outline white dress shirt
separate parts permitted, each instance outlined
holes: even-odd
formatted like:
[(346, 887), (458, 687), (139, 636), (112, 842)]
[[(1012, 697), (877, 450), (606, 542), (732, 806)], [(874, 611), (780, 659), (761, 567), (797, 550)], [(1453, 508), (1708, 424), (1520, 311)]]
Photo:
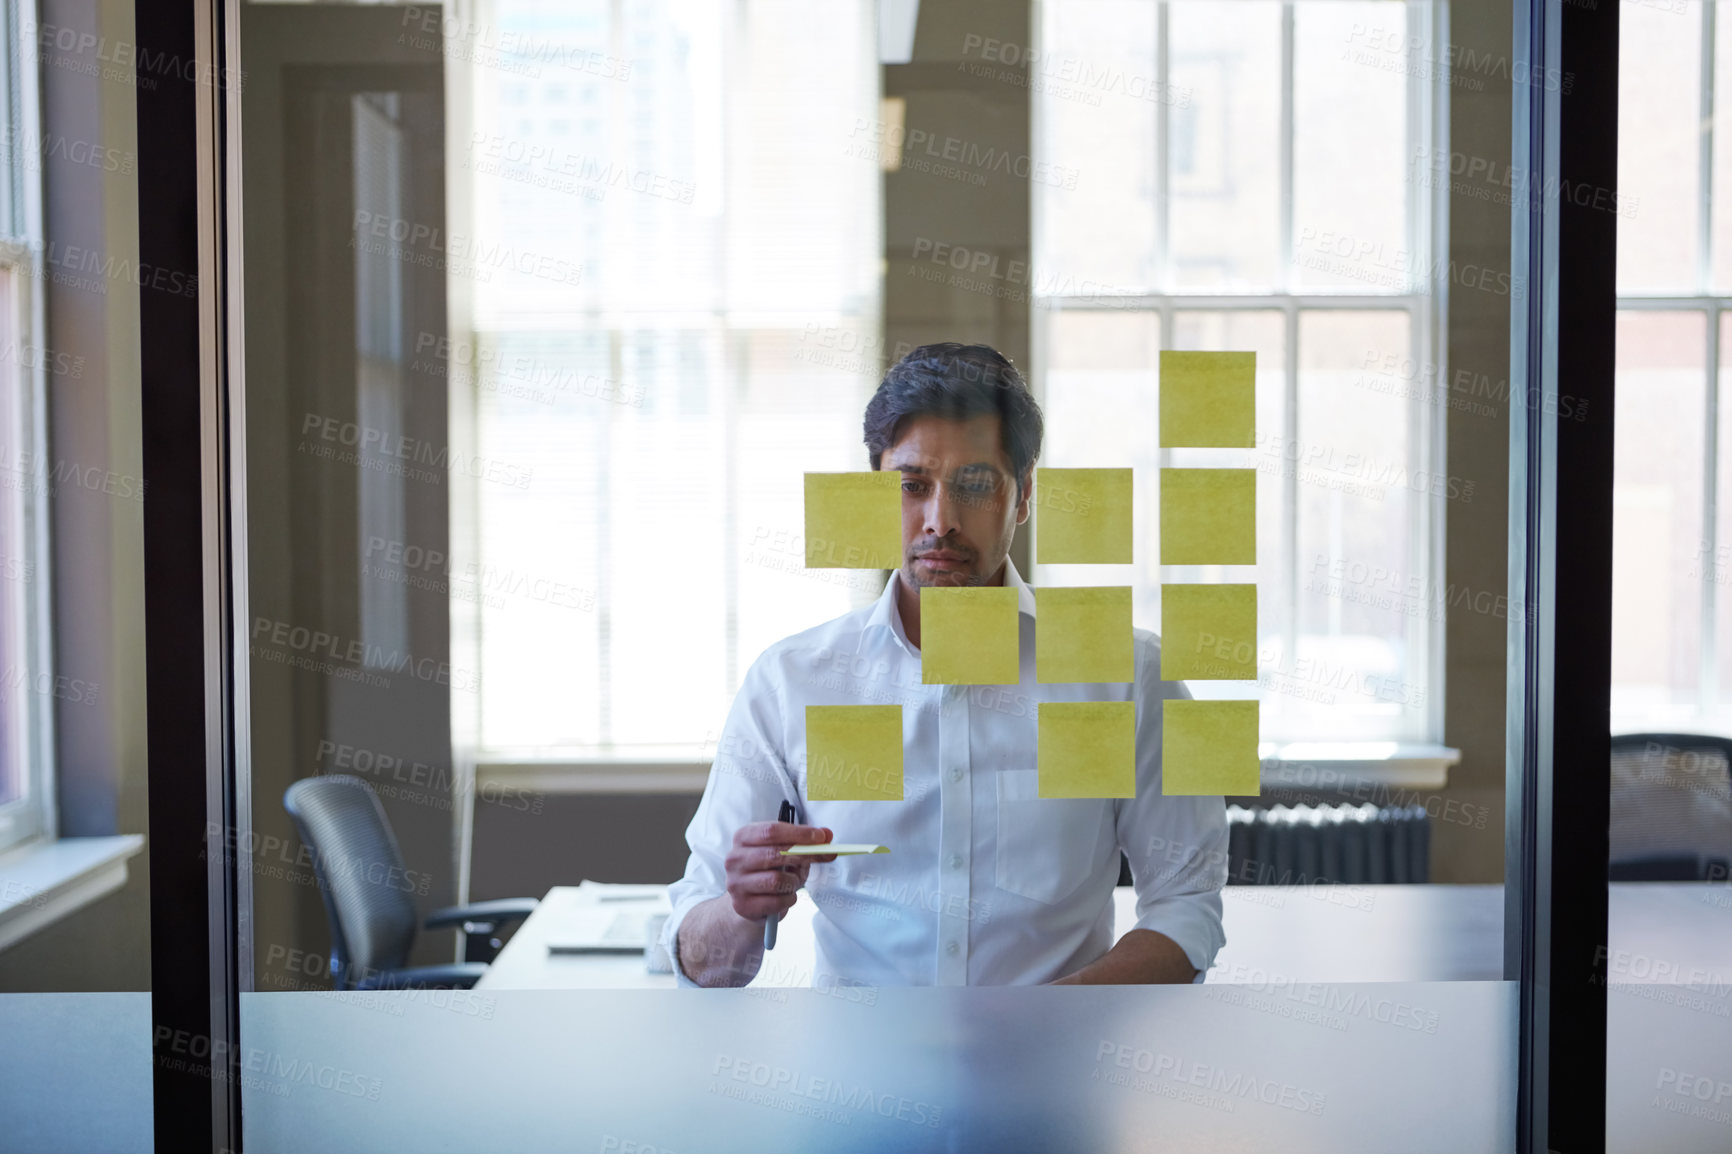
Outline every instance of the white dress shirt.
[[(1196, 969), (1205, 972), (1224, 942), (1220, 893), (1227, 870), (1227, 831), (1223, 798), (1161, 796), (1161, 700), (1189, 696), (1181, 683), (1160, 681), (1158, 639), (1136, 630), (1134, 684), (1038, 684), (1035, 676), (1034, 593), (1007, 561), (1005, 582), (1017, 590), (1020, 618), (1020, 685), (924, 686), (919, 651), (908, 642), (897, 610), (897, 573), (877, 602), (772, 645), (749, 669), (730, 711), (699, 808), (686, 831), (691, 854), (684, 877), (669, 888), (672, 908), (662, 939), (673, 958), (679, 927), (694, 905), (725, 894), (725, 857), (740, 826), (775, 819), (782, 799), (794, 801), (801, 823), (831, 828), (836, 841), (884, 844), (891, 852), (813, 864), (801, 899), (815, 902), (816, 985), (979, 985), (1043, 983), (1075, 972), (1113, 946), (1113, 897), (1122, 851), (1129, 857), (1137, 891), (1136, 928), (1158, 931), (1176, 942)], [(1040, 799), (1037, 776), (1037, 702), (1136, 701), (1135, 799)], [(902, 704), (904, 736), (904, 801), (806, 801), (806, 705)], [(680, 985), (692, 983), (675, 960)]]

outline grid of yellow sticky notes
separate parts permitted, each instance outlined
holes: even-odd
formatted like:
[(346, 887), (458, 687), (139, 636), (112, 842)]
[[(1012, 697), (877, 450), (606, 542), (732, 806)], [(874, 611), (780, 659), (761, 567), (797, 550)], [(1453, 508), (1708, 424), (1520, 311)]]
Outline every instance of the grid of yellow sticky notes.
[(1044, 564), (1080, 563), (1095, 564), (1127, 564), (1132, 562), (1132, 469), (1126, 468), (1078, 469), (1037, 468), (1033, 495), (1037, 562)]
[(1160, 474), (1160, 563), (1164, 565), (1185, 564), (1252, 564), (1256, 563), (1255, 469), (1245, 468), (1162, 468)]
[(1036, 588), (1035, 644), (1037, 681), (1043, 683), (1090, 682), (1129, 682), (1135, 678), (1132, 624), (1132, 591), (1130, 587), (1047, 587)]
[(871, 705), (867, 706), (806, 706), (806, 731), (807, 799), (848, 801), (899, 800), (904, 799), (903, 725), (900, 705)]
[(920, 623), (923, 684), (1006, 685), (1020, 682), (1019, 619), (1016, 589), (1008, 587), (926, 587), (920, 589)]
[(1038, 794), (1040, 798), (1130, 798), (1136, 795), (1135, 751), (1135, 702), (1043, 702), (1038, 705), (1037, 742)]
[(808, 568), (899, 569), (902, 560), (901, 473), (891, 471), (804, 474), (805, 563)]
[(1161, 676), (1162, 680), (1252, 680), (1257, 678), (1257, 604), (1255, 584), (1162, 584)]
[(1164, 700), (1162, 723), (1162, 794), (1169, 796), (1225, 795), (1257, 795), (1260, 783), (1260, 764), (1258, 754), (1258, 702), (1244, 700)]
[(1249, 448), (1255, 445), (1255, 352), (1161, 351), (1159, 361), (1159, 447), (1204, 447)]

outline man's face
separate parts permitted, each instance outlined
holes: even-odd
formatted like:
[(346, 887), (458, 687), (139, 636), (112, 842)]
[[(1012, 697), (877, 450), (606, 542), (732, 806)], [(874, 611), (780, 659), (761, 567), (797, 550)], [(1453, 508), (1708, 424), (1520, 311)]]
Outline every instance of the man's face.
[(1016, 526), (1029, 518), (1028, 485), (1024, 483), (1021, 499), (1010, 461), (1002, 446), (998, 416), (985, 416), (959, 420), (920, 415), (905, 422), (898, 440), (881, 456), (881, 469), (901, 472), (904, 556), (901, 573), (910, 587), (978, 585), (994, 577), (1005, 560)]

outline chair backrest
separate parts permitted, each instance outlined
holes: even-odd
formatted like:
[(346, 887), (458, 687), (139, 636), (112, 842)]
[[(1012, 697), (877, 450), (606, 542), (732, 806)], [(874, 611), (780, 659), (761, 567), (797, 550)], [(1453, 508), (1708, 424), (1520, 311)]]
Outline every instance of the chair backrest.
[(1611, 740), (1610, 874), (1614, 880), (1691, 880), (1708, 876), (1708, 870), (1732, 857), (1732, 739), (1709, 735), (1651, 733), (1614, 736)]
[(404, 868), (401, 852), (380, 803), (363, 780), (349, 775), (329, 775), (298, 780), (286, 790), (283, 801), (302, 839), (311, 850), (332, 933), (331, 971), (337, 990), (348, 989), (368, 975), (404, 966), (417, 929), (412, 878)]

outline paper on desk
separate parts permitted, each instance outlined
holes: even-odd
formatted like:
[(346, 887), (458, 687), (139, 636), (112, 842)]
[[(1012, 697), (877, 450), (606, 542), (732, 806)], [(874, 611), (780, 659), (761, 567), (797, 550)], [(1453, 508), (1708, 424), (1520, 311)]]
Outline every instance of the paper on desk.
[(840, 856), (866, 854), (889, 853), (889, 847), (864, 843), (828, 843), (792, 846), (780, 852), (785, 856), (836, 855)]

